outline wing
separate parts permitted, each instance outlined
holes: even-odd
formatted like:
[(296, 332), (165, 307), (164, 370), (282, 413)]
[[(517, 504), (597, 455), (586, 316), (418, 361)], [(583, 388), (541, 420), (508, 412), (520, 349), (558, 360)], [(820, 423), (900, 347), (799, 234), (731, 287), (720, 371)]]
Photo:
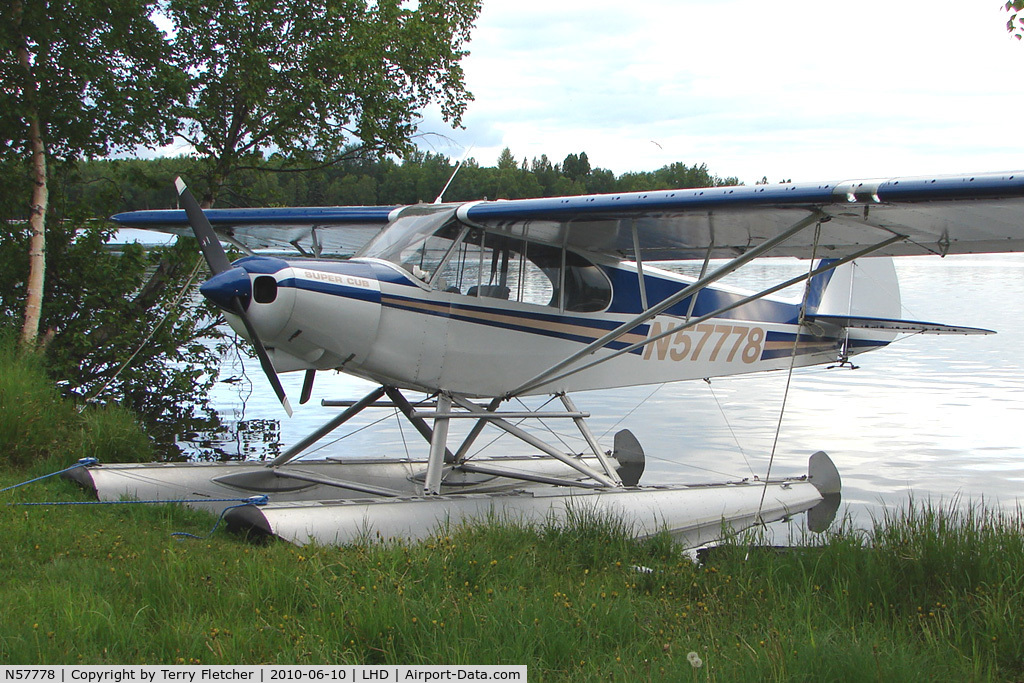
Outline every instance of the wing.
[(620, 258), (636, 259), (636, 244), (645, 260), (704, 258), (732, 258), (817, 214), (822, 220), (815, 253), (815, 229), (807, 229), (771, 251), (770, 256), (839, 258), (894, 236), (903, 237), (874, 255), (944, 254), (1024, 251), (1024, 171), (1013, 173), (862, 180), (846, 182), (726, 187), (504, 201), (480, 202), (459, 207), (459, 219), (490, 231), (505, 232), (556, 245), (564, 244)]
[[(226, 241), (251, 249), (262, 248), (295, 249), (308, 254), (324, 253), (349, 255), (354, 253), (386, 226), (395, 207), (361, 207), (306, 207), (231, 209), (209, 209), (204, 211), (217, 233)], [(135, 228), (184, 235), (193, 235), (184, 210), (152, 210), (122, 213), (110, 217), (123, 228)]]
[[(769, 256), (840, 258), (894, 237), (900, 238), (873, 255), (985, 253), (1024, 251), (1024, 171), (1007, 173), (708, 188), (533, 199), (472, 202), (457, 207), (460, 221), (494, 232), (523, 236), (528, 240), (571, 247), (617, 258), (636, 259), (638, 249), (644, 260), (733, 258), (812, 217), (820, 218), (820, 230), (806, 229), (773, 249)], [(402, 207), (327, 207), (206, 210), (214, 229), (228, 241), (250, 247), (296, 248), (305, 253), (353, 254), (391, 220)], [(122, 226), (190, 235), (183, 210), (125, 212), (111, 218)]]

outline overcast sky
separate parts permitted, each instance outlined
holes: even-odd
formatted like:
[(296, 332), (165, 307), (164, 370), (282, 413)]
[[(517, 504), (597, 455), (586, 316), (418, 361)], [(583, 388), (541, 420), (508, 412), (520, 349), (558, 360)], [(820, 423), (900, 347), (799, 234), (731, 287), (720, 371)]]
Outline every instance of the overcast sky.
[(476, 95), (464, 119), (465, 130), (451, 131), (429, 113), (421, 129), (447, 135), (424, 137), (420, 146), (459, 159), (467, 147), (482, 165), (492, 165), (506, 145), (519, 160), (546, 154), (557, 163), (570, 153), (587, 152), (592, 165), (622, 172), (654, 170), (670, 162), (704, 163), (718, 176), (734, 176), (749, 184), (761, 179), (806, 181), (921, 174), (1016, 170), (1024, 168), (1024, 132), (1019, 124), (1024, 107), (1024, 44), (1008, 36), (1001, 0), (968, 0), (823, 2), (810, 0), (758, 3), (715, 0), (590, 0), (485, 0), (464, 65), (469, 89)]

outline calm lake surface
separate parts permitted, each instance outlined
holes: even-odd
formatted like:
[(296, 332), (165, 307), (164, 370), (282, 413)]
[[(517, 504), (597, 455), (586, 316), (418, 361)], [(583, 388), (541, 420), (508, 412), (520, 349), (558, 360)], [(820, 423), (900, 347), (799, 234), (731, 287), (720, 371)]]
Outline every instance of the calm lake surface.
[[(909, 497), (1015, 507), (1024, 489), (1024, 365), (1019, 354), (1024, 331), (1024, 255), (897, 258), (905, 318), (994, 329), (999, 334), (982, 336), (914, 335), (898, 341), (884, 349), (854, 357), (858, 370), (807, 368), (793, 374), (770, 475), (791, 477), (805, 472), (808, 455), (820, 449), (829, 453), (842, 474), (845, 511), (858, 523), (868, 523), (886, 507), (905, 505)], [(786, 387), (786, 372), (728, 378), (574, 394), (578, 408), (592, 413), (591, 427), (608, 449), (617, 429), (632, 429), (647, 453), (647, 469), (641, 483), (709, 482), (766, 476)], [(298, 407), (301, 372), (281, 377), (296, 409), (294, 418), (286, 418), (254, 359), (224, 358), (221, 378), (246, 376), (238, 382), (217, 384), (213, 404), (231, 428), (218, 447), (236, 456), (257, 459), (280, 452), (338, 413), (320, 405), (320, 399), (358, 399), (374, 385), (336, 373), (319, 373), (311, 402)], [(426, 457), (425, 443), (407, 424), (400, 425), (392, 411), (377, 409), (364, 414), (318, 444), (311, 456)], [(728, 283), (755, 289), (805, 271), (807, 266), (796, 261), (774, 260), (756, 264)], [(491, 427), (477, 443), (491, 445), (488, 454), (529, 453), (530, 449)], [(571, 424), (559, 419), (550, 425), (574, 451), (585, 449)], [(545, 399), (530, 399), (528, 405), (539, 406)]]

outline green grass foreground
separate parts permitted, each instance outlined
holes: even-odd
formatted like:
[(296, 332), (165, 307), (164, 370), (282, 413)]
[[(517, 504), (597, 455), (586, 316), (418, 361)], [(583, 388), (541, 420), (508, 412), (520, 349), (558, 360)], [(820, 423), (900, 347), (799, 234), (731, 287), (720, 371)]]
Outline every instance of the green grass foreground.
[[(877, 524), (871, 533), (844, 528), (789, 551), (748, 550), (742, 541), (718, 550), (702, 565), (693, 564), (666, 536), (636, 542), (617, 520), (581, 517), (566, 528), (492, 524), (446, 531), (419, 544), (375, 543), (349, 547), (295, 547), (278, 541), (257, 547), (220, 529), (206, 540), (175, 540), (171, 532), (208, 533), (212, 517), (167, 505), (12, 507), (8, 502), (86, 500), (71, 484), (52, 479), (0, 494), (0, 664), (237, 664), (241, 663), (376, 664), (527, 664), (531, 681), (954, 680), (1024, 680), (1024, 541), (1021, 515), (916, 505)], [(0, 472), (0, 488), (26, 478), (23, 472)], [(686, 655), (697, 652), (703, 665), (694, 669)]]
[[(738, 539), (695, 566), (666, 535), (636, 542), (621, 521), (581, 515), (565, 528), (493, 523), (443, 531), (427, 543), (298, 548), (279, 541), (258, 547), (220, 529), (205, 540), (176, 540), (175, 531), (206, 536), (215, 519), (177, 506), (113, 505), (22, 506), (27, 502), (85, 503), (86, 495), (67, 482), (51, 479), (0, 493), (0, 664), (527, 664), (531, 681), (1024, 680), (1024, 521), (1023, 514), (917, 504), (878, 522), (870, 533), (846, 526), (785, 552), (747, 550), (756, 539)], [(115, 407), (78, 409), (58, 396), (37, 355), (20, 353), (0, 334), (0, 489), (55, 471), (86, 455), (114, 462), (148, 454), (148, 440), (129, 413)], [(690, 664), (690, 652), (701, 660), (699, 669)]]

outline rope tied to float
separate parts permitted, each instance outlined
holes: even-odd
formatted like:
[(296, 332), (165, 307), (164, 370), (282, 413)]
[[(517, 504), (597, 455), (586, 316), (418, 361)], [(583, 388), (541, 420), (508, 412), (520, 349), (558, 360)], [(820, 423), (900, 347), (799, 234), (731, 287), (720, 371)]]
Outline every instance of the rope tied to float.
[(228, 511), (234, 509), (249, 506), (255, 506), (266, 505), (269, 500), (267, 495), (256, 495), (248, 498), (239, 504), (226, 507), (221, 513), (213, 527), (205, 536), (199, 536), (186, 532), (174, 532), (170, 535), (177, 540), (182, 541), (188, 538), (199, 540), (206, 540), (215, 533)]
[(240, 507), (244, 505), (263, 505), (269, 502), (267, 495), (259, 495), (246, 498), (224, 498), (220, 499), (212, 498), (181, 499), (119, 500), (95, 501), (54, 501), (32, 502), (8, 503), (9, 506), (39, 507), (44, 506), (87, 506), (110, 505), (153, 504), (163, 504), (170, 505), (177, 504), (235, 502), (242, 504), (230, 507)]
[[(224, 502), (237, 504), (226, 507), (221, 513), (212, 529), (204, 536), (199, 536), (186, 532), (174, 532), (170, 534), (178, 540), (189, 538), (204, 540), (210, 537), (217, 529), (228, 511), (239, 507), (266, 505), (269, 501), (268, 495), (256, 495), (245, 498), (230, 498), (214, 499), (210, 498), (188, 499), (94, 501), (55, 501), (7, 503), (8, 506), (38, 507), (45, 506), (123, 505), (128, 504), (174, 504), (197, 503), (215, 503)], [(0, 489), (0, 494), (5, 492), (80, 468), (98, 464), (99, 460), (94, 457), (86, 457), (80, 459), (74, 464), (66, 468)]]
[(172, 532), (171, 536), (178, 540), (189, 538), (200, 540), (205, 540), (214, 534), (229, 510), (249, 506), (260, 506), (268, 504), (269, 500), (268, 495), (256, 495), (246, 498), (234, 498), (214, 499), (210, 498), (166, 500), (129, 500), (107, 501), (60, 501), (8, 503), (9, 506), (39, 507), (44, 506), (74, 506), (107, 505), (150, 504), (173, 504), (233, 502), (238, 504), (228, 506), (223, 509), (212, 529), (205, 536), (199, 536), (186, 532)]
[[(760, 499), (755, 519), (761, 523), (762, 527), (767, 528), (767, 524), (761, 516), (766, 495), (770, 481), (771, 472), (781, 432), (800, 342), (801, 333), (806, 323), (806, 312), (811, 290), (811, 275), (813, 271), (821, 234), (821, 220), (816, 225), (812, 247), (808, 277), (804, 283), (804, 289), (798, 317), (797, 326), (791, 350), (789, 367), (772, 445)], [(749, 548), (746, 556), (749, 557)]]
[(78, 468), (85, 467), (98, 464), (98, 459), (94, 457), (86, 457), (80, 459), (74, 464), (64, 469), (34, 478), (27, 481), (0, 489), (0, 493), (2, 493), (45, 479), (65, 473)]

